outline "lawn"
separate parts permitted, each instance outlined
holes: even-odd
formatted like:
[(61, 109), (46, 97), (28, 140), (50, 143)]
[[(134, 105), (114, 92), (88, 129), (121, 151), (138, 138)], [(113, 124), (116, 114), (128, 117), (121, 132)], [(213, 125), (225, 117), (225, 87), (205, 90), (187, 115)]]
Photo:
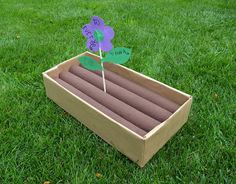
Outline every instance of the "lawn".
[[(19, 183), (43, 183), (47, 181), (54, 183), (202, 183), (236, 183), (236, 41), (236, 1), (218, 0), (166, 0), (130, 1), (122, 0), (86, 1), (66, 0), (62, 1), (0, 0), (0, 133), (0, 184)], [(143, 169), (140, 168), (89, 130), (47, 98), (45, 92), (41, 73), (64, 60), (86, 51), (85, 39), (81, 33), (82, 26), (89, 21), (94, 14), (103, 18), (107, 25), (113, 26), (116, 35), (112, 45), (132, 48), (133, 55), (130, 62), (124, 65), (194, 96), (194, 101), (188, 122), (150, 161)]]

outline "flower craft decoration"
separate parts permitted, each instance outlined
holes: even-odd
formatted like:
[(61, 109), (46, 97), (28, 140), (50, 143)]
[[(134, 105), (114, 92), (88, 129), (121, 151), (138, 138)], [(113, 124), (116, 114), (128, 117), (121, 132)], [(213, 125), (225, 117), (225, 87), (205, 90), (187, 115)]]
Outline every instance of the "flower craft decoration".
[[(88, 56), (82, 56), (78, 58), (78, 60), (83, 67), (90, 70), (102, 70), (102, 74), (104, 91), (105, 93), (106, 91), (105, 76), (103, 63), (108, 62), (116, 64), (122, 64), (128, 61), (131, 55), (131, 49), (122, 47), (113, 48), (113, 46), (111, 42), (114, 37), (114, 31), (111, 27), (104, 24), (104, 20), (97, 16), (93, 16), (89, 24), (84, 25), (82, 29), (82, 33), (87, 39), (86, 45), (89, 50), (93, 52), (99, 52), (100, 60), (99, 62)], [(105, 57), (102, 56), (102, 52), (106, 52)]]
[(88, 39), (86, 45), (89, 50), (93, 52), (95, 52), (99, 51), (99, 47), (102, 51), (106, 52), (110, 51), (112, 49), (112, 45), (111, 40), (112, 40), (114, 36), (114, 32), (112, 28), (108, 26), (105, 25), (103, 19), (97, 16), (93, 16), (95, 17), (92, 17), (90, 24), (87, 24), (83, 26), (82, 30), (82, 34)]

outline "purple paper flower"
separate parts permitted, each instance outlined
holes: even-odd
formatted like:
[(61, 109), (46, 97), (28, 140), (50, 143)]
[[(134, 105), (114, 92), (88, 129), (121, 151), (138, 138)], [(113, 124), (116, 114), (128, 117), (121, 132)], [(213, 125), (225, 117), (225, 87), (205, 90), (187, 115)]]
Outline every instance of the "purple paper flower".
[(111, 40), (112, 40), (114, 36), (114, 32), (112, 28), (108, 26), (105, 26), (103, 19), (97, 16), (93, 16), (90, 23), (83, 26), (82, 30), (82, 34), (86, 37), (88, 38), (86, 45), (88, 49), (94, 52), (96, 52), (99, 50), (99, 46), (100, 47), (102, 51), (107, 52), (111, 50), (113, 46), (112, 45)]

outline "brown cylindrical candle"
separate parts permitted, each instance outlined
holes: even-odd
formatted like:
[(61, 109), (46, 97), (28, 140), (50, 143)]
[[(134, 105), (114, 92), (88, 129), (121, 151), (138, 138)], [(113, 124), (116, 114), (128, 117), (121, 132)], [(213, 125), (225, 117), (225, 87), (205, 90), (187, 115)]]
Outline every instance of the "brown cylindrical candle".
[(71, 92), (87, 102), (105, 114), (113, 119), (119, 123), (123, 125), (129, 129), (142, 136), (144, 136), (147, 132), (136, 126), (130, 122), (113, 112), (101, 104), (97, 102), (88, 96), (77, 89), (71, 85), (64, 81), (59, 78), (54, 78), (54, 80), (58, 82), (61, 85)]
[(60, 78), (71, 85), (95, 100), (99, 103), (103, 105), (115, 113), (134, 124), (140, 128), (148, 132), (149, 131), (159, 124), (160, 124), (160, 122), (139, 111), (125, 103), (112, 96), (107, 93), (104, 93), (103, 91), (91, 84), (79, 77), (69, 72), (62, 72), (59, 74), (59, 78)]
[[(163, 122), (164, 121), (170, 116), (171, 116), (171, 112), (170, 112), (163, 108), (139, 96), (134, 93), (129, 91), (122, 87), (108, 80), (106, 80), (106, 87), (107, 93), (122, 101), (140, 111), (159, 121)], [(77, 65), (72, 65), (69, 71), (74, 74), (78, 76), (92, 84), (101, 89), (103, 89), (103, 86), (102, 77), (91, 72)]]
[[(105, 73), (106, 79), (134, 93), (154, 103), (155, 104), (160, 106), (173, 113), (174, 112), (181, 106), (172, 101), (168, 99), (141, 86), (119, 75), (115, 73), (108, 70), (105, 70)], [(91, 71), (93, 72), (100, 76), (101, 76), (101, 71)]]

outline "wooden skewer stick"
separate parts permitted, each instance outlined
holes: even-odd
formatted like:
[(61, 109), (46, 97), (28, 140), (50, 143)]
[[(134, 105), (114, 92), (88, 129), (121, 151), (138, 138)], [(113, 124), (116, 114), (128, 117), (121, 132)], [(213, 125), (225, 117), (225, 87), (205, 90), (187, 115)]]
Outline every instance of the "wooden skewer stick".
[[(104, 92), (106, 93), (106, 86), (105, 79), (105, 75), (103, 63), (101, 60), (102, 71), (103, 85)], [(100, 42), (99, 45), (99, 51), (100, 59), (102, 59), (102, 53), (100, 45)]]

